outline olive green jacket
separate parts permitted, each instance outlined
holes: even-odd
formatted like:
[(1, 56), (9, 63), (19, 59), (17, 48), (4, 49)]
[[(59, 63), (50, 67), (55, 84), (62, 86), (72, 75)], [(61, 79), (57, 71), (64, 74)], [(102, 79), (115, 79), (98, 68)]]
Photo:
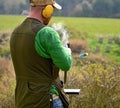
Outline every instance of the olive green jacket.
[[(72, 62), (72, 58), (70, 54), (66, 52), (64, 48), (59, 40), (58, 35), (55, 31), (50, 29), (46, 27), (39, 21), (35, 19), (29, 18), (27, 18), (26, 20), (13, 31), (10, 41), (10, 47), (11, 55), (15, 71), (16, 77), (15, 101), (15, 108), (50, 108), (50, 88), (52, 84), (56, 83), (56, 78), (57, 80), (59, 76), (59, 72), (58, 69), (54, 69), (54, 65), (55, 65), (59, 68), (66, 71), (70, 68)], [(58, 49), (60, 54), (61, 52), (61, 56), (57, 55), (59, 54), (53, 51)], [(47, 33), (44, 32), (44, 28), (45, 29)], [(41, 51), (39, 48), (42, 48), (42, 53)], [(48, 36), (49, 34), (49, 37), (45, 37), (46, 35)], [(37, 38), (41, 38), (42, 39), (37, 39)], [(43, 47), (39, 47), (37, 46), (42, 46)], [(43, 44), (42, 42), (38, 41), (43, 41)], [(52, 41), (52, 43), (48, 42)], [(55, 36), (53, 36), (54, 34), (55, 33)], [(50, 38), (50, 40), (47, 39)], [(55, 43), (53, 42), (56, 41)], [(63, 58), (58, 58), (61, 57)]]

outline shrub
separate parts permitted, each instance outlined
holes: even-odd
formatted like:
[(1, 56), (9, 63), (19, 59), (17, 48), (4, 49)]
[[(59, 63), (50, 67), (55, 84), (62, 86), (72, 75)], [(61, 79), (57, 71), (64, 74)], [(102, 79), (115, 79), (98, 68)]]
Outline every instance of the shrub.
[(84, 40), (79, 39), (77, 40), (73, 40), (70, 42), (71, 46), (71, 49), (73, 53), (81, 53), (79, 52), (84, 51), (88, 50), (88, 45), (86, 41)]
[(14, 102), (14, 93), (15, 81), (15, 77), (13, 72), (13, 68), (12, 64), (10, 60), (4, 58), (0, 58), (0, 108), (13, 108)]
[[(100, 62), (92, 63), (86, 60), (86, 62), (81, 62), (85, 60), (80, 60), (80, 62), (78, 63), (74, 62), (73, 68), (72, 68), (68, 74), (69, 74), (68, 82), (66, 86), (68, 88), (80, 88), (81, 90), (80, 94), (78, 96), (72, 95), (70, 97), (70, 108), (119, 108), (120, 104), (120, 85), (119, 87), (120, 79), (120, 72), (119, 74), (120, 67), (109, 63), (98, 63)], [(78, 61), (77, 59), (76, 61)]]

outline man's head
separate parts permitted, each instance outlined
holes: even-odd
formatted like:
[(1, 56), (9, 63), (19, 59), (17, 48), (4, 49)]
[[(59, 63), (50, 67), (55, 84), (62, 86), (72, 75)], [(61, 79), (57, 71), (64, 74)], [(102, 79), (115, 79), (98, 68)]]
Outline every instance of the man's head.
[(30, 4), (31, 6), (32, 12), (34, 15), (35, 18), (37, 15), (37, 19), (39, 16), (40, 20), (41, 18), (43, 22), (46, 26), (48, 24), (50, 20), (52, 15), (53, 15), (54, 9), (55, 8), (59, 10), (60, 10), (63, 8), (53, 0), (30, 0)]

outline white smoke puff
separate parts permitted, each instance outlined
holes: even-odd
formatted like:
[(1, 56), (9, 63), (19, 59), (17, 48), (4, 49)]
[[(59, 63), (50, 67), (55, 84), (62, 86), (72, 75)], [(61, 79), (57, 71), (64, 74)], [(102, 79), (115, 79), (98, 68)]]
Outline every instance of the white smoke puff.
[(62, 23), (54, 23), (52, 26), (52, 28), (56, 30), (59, 34), (61, 38), (62, 42), (64, 46), (68, 46), (66, 45), (70, 42), (68, 40), (69, 36), (67, 31), (63, 25)]

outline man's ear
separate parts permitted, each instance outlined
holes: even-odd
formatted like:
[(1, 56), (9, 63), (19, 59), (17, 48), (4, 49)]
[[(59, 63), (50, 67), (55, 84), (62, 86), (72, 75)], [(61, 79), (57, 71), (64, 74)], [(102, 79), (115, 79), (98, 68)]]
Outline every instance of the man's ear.
[(42, 11), (42, 16), (45, 18), (50, 18), (53, 14), (54, 9), (52, 5), (47, 5)]

